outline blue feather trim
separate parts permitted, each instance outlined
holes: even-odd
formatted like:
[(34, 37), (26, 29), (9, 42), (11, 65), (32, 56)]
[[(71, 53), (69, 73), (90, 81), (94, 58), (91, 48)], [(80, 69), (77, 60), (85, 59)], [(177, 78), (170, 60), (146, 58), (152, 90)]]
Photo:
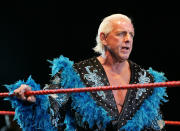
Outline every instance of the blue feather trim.
[[(136, 113), (132, 119), (128, 121), (126, 125), (121, 128), (120, 130), (131, 131), (139, 131), (143, 129), (145, 127), (152, 127), (152, 124), (154, 120), (158, 117), (159, 121), (160, 120), (162, 119), (160, 114), (159, 113), (160, 108), (160, 104), (162, 104), (162, 102), (166, 102), (168, 101), (164, 98), (167, 97), (168, 97), (166, 93), (166, 88), (164, 87), (160, 87), (162, 88), (154, 88), (153, 93), (149, 98), (145, 100), (143, 104), (142, 104), (140, 108)], [(163, 82), (167, 80), (163, 73), (158, 73), (160, 72), (155, 71), (151, 68), (149, 68), (148, 72), (152, 75), (153, 75), (155, 82)]]
[(64, 68), (71, 69), (74, 63), (75, 62), (70, 61), (69, 58), (65, 57), (61, 55), (59, 58), (56, 58), (52, 60), (54, 61), (46, 60), (52, 64), (52, 66), (50, 66), (52, 69), (52, 74), (51, 75), (53, 76), (57, 73)]
[[(15, 108), (15, 113), (14, 120), (17, 120), (18, 123), (23, 130), (24, 131), (33, 131), (37, 130), (44, 131), (53, 131), (58, 130), (52, 126), (50, 122), (50, 116), (47, 111), (48, 111), (49, 105), (48, 96), (46, 95), (37, 95), (36, 98), (36, 102), (34, 103), (28, 103), (20, 100), (15, 97), (9, 97), (5, 99), (11, 101), (12, 107)], [(30, 76), (26, 82), (20, 80), (14, 84), (10, 85), (5, 85), (5, 86), (9, 91), (11, 95), (14, 91), (16, 89), (22, 84), (26, 84), (30, 86), (31, 86), (33, 91), (40, 90), (40, 85), (35, 83), (35, 82)]]
[[(89, 124), (89, 128), (92, 128), (95, 124), (102, 130), (106, 128), (107, 122), (108, 124), (111, 120), (111, 118), (108, 114), (102, 107), (98, 106), (94, 100), (91, 97), (89, 92), (85, 92), (87, 93), (71, 93), (72, 102), (71, 106), (76, 112), (82, 116), (82, 122), (76, 122), (84, 124), (84, 122), (87, 122)], [(52, 69), (52, 76), (53, 76), (58, 72), (61, 70), (61, 87), (66, 88), (80, 88), (85, 87), (85, 86), (81, 80), (79, 74), (77, 74), (73, 67), (73, 62), (69, 60), (69, 59), (62, 56), (60, 56), (60, 57), (49, 62), (53, 64)], [(67, 128), (65, 129), (72, 129), (73, 125), (74, 125), (72, 121), (69, 120), (71, 120), (69, 115), (67, 115), (65, 120), (64, 123), (66, 123)]]
[(68, 111), (67, 110), (66, 115), (64, 122), (66, 124), (66, 128), (65, 131), (76, 131), (74, 123), (75, 123), (74, 119), (71, 115), (71, 113), (72, 112)]

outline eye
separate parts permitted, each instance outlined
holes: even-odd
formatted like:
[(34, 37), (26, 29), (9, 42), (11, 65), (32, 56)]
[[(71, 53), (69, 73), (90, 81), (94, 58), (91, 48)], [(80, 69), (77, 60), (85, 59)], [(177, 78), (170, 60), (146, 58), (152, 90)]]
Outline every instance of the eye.
[(117, 33), (117, 36), (125, 36), (126, 34), (126, 32), (125, 31)]
[(134, 33), (130, 33), (130, 35), (133, 39), (134, 36)]

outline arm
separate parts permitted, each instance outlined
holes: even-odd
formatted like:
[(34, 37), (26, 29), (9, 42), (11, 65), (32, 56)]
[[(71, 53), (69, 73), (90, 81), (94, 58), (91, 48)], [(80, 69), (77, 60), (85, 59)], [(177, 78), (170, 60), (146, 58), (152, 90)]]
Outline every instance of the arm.
[[(26, 131), (30, 131), (38, 129), (43, 130), (57, 130), (57, 124), (55, 124), (64, 118), (62, 117), (60, 119), (60, 113), (59, 115), (55, 114), (58, 113), (55, 111), (60, 111), (63, 112), (65, 108), (64, 108), (63, 104), (59, 105), (57, 103), (52, 95), (42, 95), (30, 96), (26, 98), (25, 99), (24, 92), (30, 90), (36, 91), (34, 90), (40, 90), (40, 85), (35, 83), (35, 82), (30, 76), (26, 82), (22, 81), (19, 81), (14, 84), (10, 85), (6, 85), (6, 87), (10, 92), (11, 93), (15, 92), (17, 97), (12, 97), (6, 98), (6, 100), (10, 100), (13, 108), (15, 109), (15, 114), (14, 119), (18, 121), (18, 123), (22, 129)], [(48, 86), (50, 90), (53, 87), (60, 87), (52, 83)], [(64, 97), (58, 98), (62, 100), (60, 101), (64, 101), (64, 105), (66, 105), (66, 103), (63, 99), (63, 98)], [(56, 122), (54, 119), (56, 116)], [(62, 94), (59, 96), (63, 96), (63, 94)], [(47, 90), (47, 85), (46, 88)], [(53, 123), (53, 127), (52, 125)]]
[[(71, 100), (69, 96), (64, 94), (54, 95), (37, 95), (35, 99), (35, 103), (28, 104), (28, 106), (26, 106), (27, 100), (26, 102), (22, 101), (24, 95), (20, 94), (22, 97), (22, 100), (20, 100), (15, 97), (11, 98), (8, 99), (12, 101), (11, 102), (14, 109), (15, 107), (15, 119), (17, 119), (19, 124), (23, 130), (28, 131), (40, 129), (45, 131), (46, 130), (50, 131), (53, 130), (57, 130), (56, 126), (63, 126), (64, 122), (66, 125), (66, 130), (75, 130), (73, 117), (72, 119), (71, 114), (71, 108), (68, 108), (70, 104)], [(51, 84), (45, 86), (44, 90), (55, 88), (53, 87), (62, 88), (60, 87), (66, 88), (77, 87), (75, 86), (81, 87), (83, 86), (80, 81), (79, 79), (76, 79), (77, 75), (74, 71), (73, 66), (73, 62), (68, 59), (68, 58), (61, 56), (60, 57), (53, 60), (54, 61), (48, 61), (53, 65), (51, 66), (52, 70), (52, 77)], [(14, 93), (12, 92), (23, 84), (27, 85), (33, 88), (31, 89), (34, 90), (40, 90), (40, 86), (33, 81), (30, 77), (26, 82), (22, 81), (18, 81), (18, 82), (12, 85), (5, 86), (9, 89), (10, 93)], [(56, 76), (61, 77), (61, 81), (60, 79), (55, 79), (58, 77)], [(25, 124), (27, 123), (26, 119), (28, 119), (29, 124)], [(66, 110), (66, 114), (67, 115), (63, 116), (64, 113)], [(22, 110), (24, 112), (23, 115), (21, 114)], [(31, 126), (31, 128), (29, 127), (27, 126)], [(43, 117), (44, 115), (45, 119)], [(60, 82), (59, 84), (57, 83)]]
[[(36, 102), (32, 103), (19, 99), (16, 97), (10, 97), (5, 99), (11, 101), (12, 108), (16, 109), (15, 110), (15, 113), (14, 120), (17, 120), (18, 123), (23, 130), (24, 131), (30, 131), (38, 129), (43, 130), (56, 130), (51, 124), (49, 121), (50, 116), (47, 111), (48, 108), (50, 104), (49, 103), (47, 95), (37, 95), (36, 98)], [(40, 85), (36, 83), (35, 82), (30, 76), (26, 82), (20, 80), (14, 84), (10, 85), (6, 85), (6, 87), (10, 92), (11, 95), (17, 88), (22, 87), (21, 85), (27, 85), (31, 87), (33, 91), (40, 90)], [(22, 93), (21, 90), (20, 93)]]

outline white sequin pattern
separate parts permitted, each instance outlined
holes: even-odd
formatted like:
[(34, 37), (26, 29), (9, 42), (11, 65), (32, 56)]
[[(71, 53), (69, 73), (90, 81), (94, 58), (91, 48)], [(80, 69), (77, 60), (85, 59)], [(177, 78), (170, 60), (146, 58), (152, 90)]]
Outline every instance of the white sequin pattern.
[[(101, 77), (96, 74), (98, 71), (97, 70), (93, 70), (93, 72), (90, 71), (90, 68), (93, 66), (86, 66), (85, 68), (88, 74), (85, 74), (84, 77), (86, 79), (90, 82), (93, 82), (95, 84), (91, 85), (95, 87), (100, 86), (104, 86), (104, 85), (101, 81)], [(104, 91), (97, 91), (97, 94), (103, 98), (101, 99), (106, 99), (106, 95), (105, 95)]]
[[(140, 84), (147, 83), (151, 82), (150, 81), (150, 79), (151, 78), (147, 77), (146, 71), (144, 70), (143, 69), (144, 74), (143, 75), (140, 71), (139, 73), (140, 77), (138, 79)], [(139, 88), (136, 94), (136, 99), (139, 99), (140, 96), (142, 96), (143, 92), (146, 92), (146, 88), (141, 88), (140, 90)]]

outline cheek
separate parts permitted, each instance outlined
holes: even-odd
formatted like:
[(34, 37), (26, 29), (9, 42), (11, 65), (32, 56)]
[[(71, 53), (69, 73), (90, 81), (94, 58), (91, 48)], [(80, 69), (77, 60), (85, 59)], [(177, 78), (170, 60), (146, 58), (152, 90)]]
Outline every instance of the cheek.
[(113, 37), (113, 41), (117, 43), (123, 42), (121, 41), (123, 40), (119, 37)]
[(123, 42), (122, 41), (119, 37), (109, 37), (111, 38), (107, 39), (107, 43), (111, 46), (121, 46), (119, 45)]
[(132, 49), (133, 47), (133, 42), (132, 40), (131, 47)]

